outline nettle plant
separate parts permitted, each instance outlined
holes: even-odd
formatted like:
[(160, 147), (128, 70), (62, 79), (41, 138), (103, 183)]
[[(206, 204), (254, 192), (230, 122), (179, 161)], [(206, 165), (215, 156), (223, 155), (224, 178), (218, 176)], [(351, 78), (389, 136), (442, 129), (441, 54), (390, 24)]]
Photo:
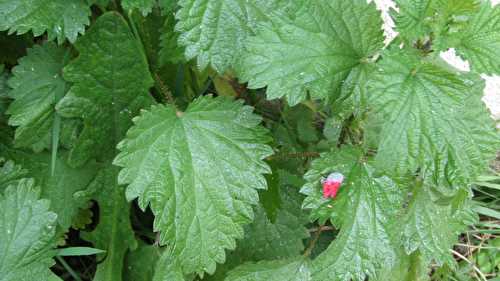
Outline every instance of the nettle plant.
[[(363, 0), (121, 0), (0, 0), (1, 59), (0, 102), (0, 157), (0, 281), (63, 280), (98, 280), (169, 281), (192, 280), (381, 280), (426, 280), (431, 268), (455, 265), (451, 249), (462, 232), (477, 219), (471, 204), (471, 183), (486, 170), (500, 146), (500, 137), (481, 99), (484, 83), (479, 74), (500, 74), (500, 10), (485, 0), (400, 0), (392, 14), (399, 36), (386, 46), (381, 16), (374, 3)], [(83, 245), (106, 251), (77, 264), (73, 258), (62, 258), (65, 249)], [(440, 59), (440, 53), (452, 48), (471, 64), (471, 72), (461, 72)]]

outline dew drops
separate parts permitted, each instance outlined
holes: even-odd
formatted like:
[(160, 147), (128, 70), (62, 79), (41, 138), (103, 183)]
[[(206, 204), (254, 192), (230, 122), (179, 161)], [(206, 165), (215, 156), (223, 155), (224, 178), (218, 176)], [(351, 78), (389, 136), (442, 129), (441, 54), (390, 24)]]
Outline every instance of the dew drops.
[(125, 108), (125, 109), (119, 112), (119, 114), (123, 115), (126, 114), (130, 115), (131, 113), (131, 111), (127, 108)]

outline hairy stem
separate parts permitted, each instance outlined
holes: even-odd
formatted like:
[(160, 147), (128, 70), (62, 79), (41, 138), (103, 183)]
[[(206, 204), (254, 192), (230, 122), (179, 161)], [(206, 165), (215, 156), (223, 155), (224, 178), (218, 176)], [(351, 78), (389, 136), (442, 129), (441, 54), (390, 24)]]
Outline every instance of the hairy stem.
[(314, 248), (319, 239), (320, 236), (323, 230), (324, 225), (321, 225), (318, 229), (318, 231), (316, 232), (314, 237), (309, 244), (303, 255), (304, 257), (308, 257), (311, 255), (312, 251)]

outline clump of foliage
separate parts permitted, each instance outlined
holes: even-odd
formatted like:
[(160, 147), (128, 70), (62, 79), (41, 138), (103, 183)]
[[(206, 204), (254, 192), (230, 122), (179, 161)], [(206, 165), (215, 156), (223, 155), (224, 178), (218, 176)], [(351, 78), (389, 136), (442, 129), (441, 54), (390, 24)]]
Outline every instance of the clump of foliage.
[[(214, 280), (240, 281), (281, 280), (398, 281), (425, 280), (457, 266), (451, 250), (467, 227), (478, 221), (471, 185), (485, 172), (500, 147), (500, 135), (481, 100), (484, 84), (479, 74), (500, 74), (500, 9), (486, 0), (397, 0), (399, 11), (392, 14), (399, 36), (388, 45), (384, 44), (381, 15), (374, 4), (361, 0), (118, 0), (0, 0), (0, 158), (0, 281), (99, 280), (165, 281)], [(452, 48), (471, 64), (471, 72), (461, 72), (439, 58), (441, 52)], [(495, 270), (496, 253), (488, 255), (489, 269)], [(322, 189), (329, 179), (329, 192)]]

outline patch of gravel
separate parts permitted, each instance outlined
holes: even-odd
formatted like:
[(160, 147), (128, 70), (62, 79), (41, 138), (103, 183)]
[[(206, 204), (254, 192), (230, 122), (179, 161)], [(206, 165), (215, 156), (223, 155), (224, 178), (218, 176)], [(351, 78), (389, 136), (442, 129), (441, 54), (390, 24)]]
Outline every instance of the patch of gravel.
[[(499, 122), (498, 126), (500, 129), (500, 76), (492, 76), (482, 75), (483, 79), (485, 79), (486, 83), (483, 100), (491, 112), (493, 118)], [(386, 43), (391, 42), (393, 38), (397, 36), (397, 33), (394, 29), (394, 23), (389, 14), (390, 9), (398, 10), (395, 4), (392, 0), (368, 0), (368, 2), (374, 1), (378, 8), (382, 12), (382, 16), (384, 21), (384, 30), (386, 38)], [(446, 52), (441, 53), (441, 57), (449, 63), (462, 71), (470, 71), (469, 63), (457, 56), (454, 49), (451, 49)], [(494, 5), (500, 4), (500, 0), (491, 0)]]

